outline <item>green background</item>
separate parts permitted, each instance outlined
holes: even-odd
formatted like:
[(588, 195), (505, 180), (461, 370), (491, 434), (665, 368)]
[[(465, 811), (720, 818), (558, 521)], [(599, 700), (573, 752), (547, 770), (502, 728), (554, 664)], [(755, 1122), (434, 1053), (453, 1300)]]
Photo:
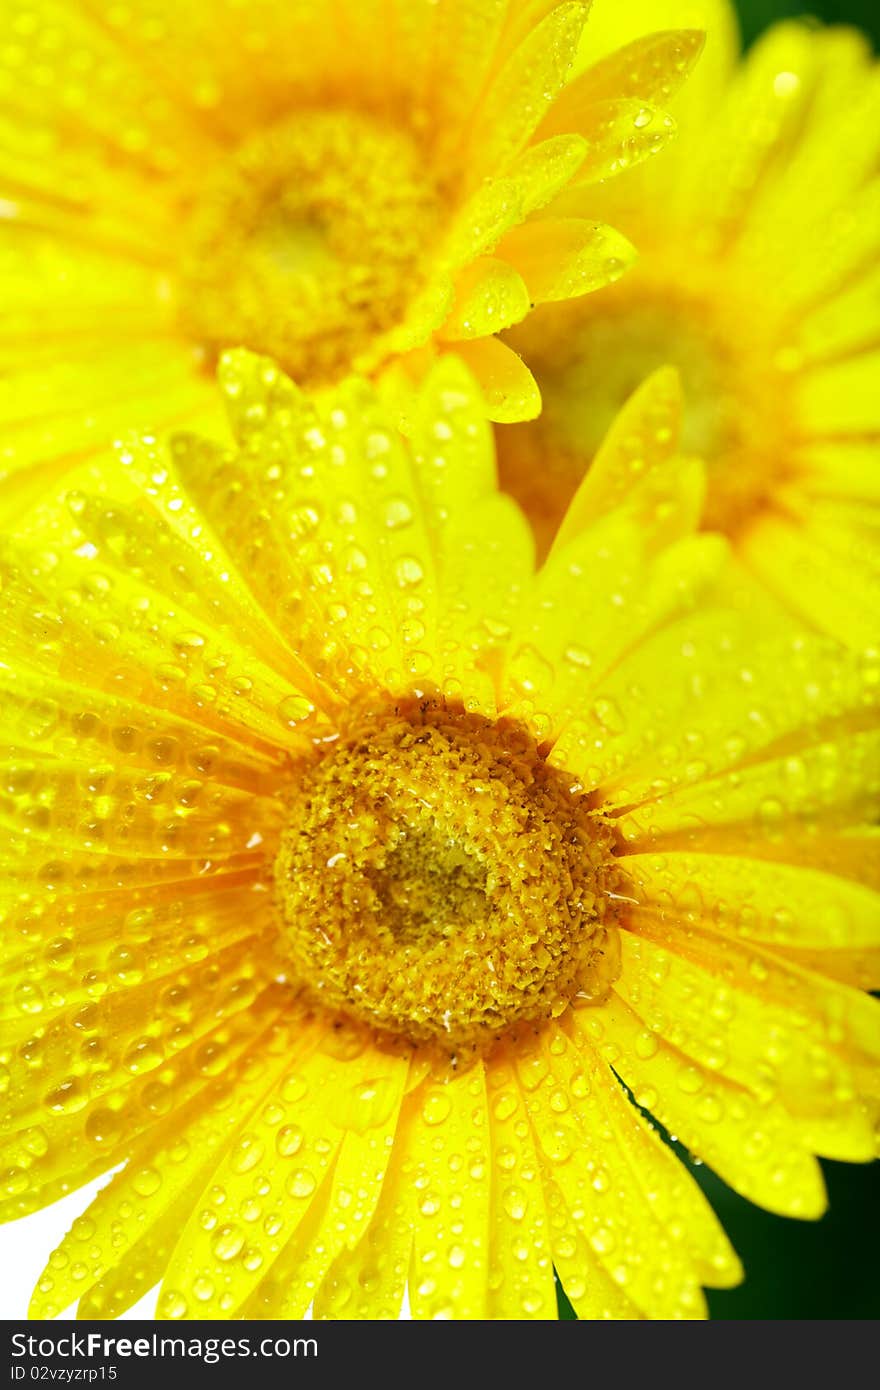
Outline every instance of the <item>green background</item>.
[(744, 40), (748, 44), (768, 25), (780, 18), (795, 17), (808, 13), (830, 23), (844, 23), (858, 25), (871, 34), (876, 46), (880, 35), (880, 3), (876, 0), (819, 0), (813, 3), (795, 0), (737, 0), (736, 7), (738, 11)]
[[(870, 1319), (880, 1317), (880, 1162), (867, 1166), (823, 1162), (831, 1207), (819, 1222), (801, 1222), (775, 1217), (738, 1197), (718, 1177), (700, 1165), (688, 1164), (715, 1208), (746, 1268), (747, 1278), (736, 1290), (708, 1292), (710, 1314), (715, 1319)], [(831, 0), (806, 5), (795, 0), (737, 0), (744, 41), (750, 44), (766, 26), (778, 19), (810, 13), (825, 21), (859, 25), (873, 37), (875, 48), (880, 47), (880, 0)], [(561, 1317), (575, 1317), (564, 1295), (560, 1293)]]

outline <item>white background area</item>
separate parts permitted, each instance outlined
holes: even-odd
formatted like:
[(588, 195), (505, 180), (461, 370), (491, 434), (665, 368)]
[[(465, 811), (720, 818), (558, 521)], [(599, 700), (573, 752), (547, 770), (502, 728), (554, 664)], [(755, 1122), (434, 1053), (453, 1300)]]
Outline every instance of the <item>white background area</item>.
[[(83, 1213), (99, 1190), (109, 1182), (109, 1175), (104, 1175), (42, 1210), (22, 1219), (0, 1227), (0, 1320), (26, 1319), (31, 1294), (47, 1263), (49, 1256), (63, 1238), (76, 1218)], [(125, 1314), (124, 1318), (150, 1318), (154, 1317), (157, 1293), (157, 1288), (146, 1295)], [(66, 1319), (75, 1318), (75, 1304), (61, 1316)]]
[[(76, 1218), (84, 1212), (100, 1189), (110, 1181), (110, 1174), (106, 1174), (48, 1207), (27, 1217), (0, 1227), (0, 1320), (27, 1319), (30, 1298), (52, 1252), (59, 1244)], [(152, 1319), (155, 1315), (158, 1285), (122, 1315), (122, 1319)], [(411, 1319), (407, 1297), (405, 1293), (400, 1319)], [(62, 1314), (58, 1320), (76, 1318), (76, 1304)]]

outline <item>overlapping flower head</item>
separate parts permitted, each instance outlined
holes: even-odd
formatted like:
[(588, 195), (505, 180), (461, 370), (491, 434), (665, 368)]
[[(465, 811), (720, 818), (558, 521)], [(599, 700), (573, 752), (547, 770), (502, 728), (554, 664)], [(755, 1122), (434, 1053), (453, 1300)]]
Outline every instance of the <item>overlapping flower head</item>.
[[(659, 108), (686, 74), (703, 41), (699, 32), (668, 33), (621, 54), (594, 52), (591, 67), (567, 80), (590, 6), (569, 0), (314, 0), (294, 6), (282, 0), (139, 0), (114, 7), (85, 0), (10, 0), (3, 18), (9, 41), (0, 52), (0, 87), (9, 116), (0, 129), (0, 288), (3, 298), (0, 506), (15, 512), (53, 476), (105, 450), (125, 429), (217, 425), (214, 371), (219, 350), (240, 345), (271, 354), (305, 386), (326, 386), (353, 371), (372, 373), (397, 365), (401, 393), (437, 351), (456, 349), (480, 380), (494, 419), (522, 419), (537, 413), (540, 398), (529, 371), (495, 334), (523, 318), (534, 304), (585, 293), (616, 279), (633, 257), (631, 245), (590, 213), (590, 189), (665, 144), (674, 124)], [(572, 187), (576, 207), (560, 219), (549, 205), (562, 187)]]
[(877, 266), (880, 241), (880, 184), (877, 177), (880, 83), (866, 40), (856, 30), (792, 23), (776, 25), (739, 61), (733, 12), (728, 0), (672, 0), (658, 8), (650, 23), (705, 25), (708, 45), (692, 78), (673, 105), (680, 135), (663, 157), (597, 191), (597, 207), (636, 242), (641, 256), (632, 272), (599, 299), (540, 309), (508, 338), (533, 366), (543, 397), (543, 414), (533, 426), (499, 431), (501, 477), (532, 516), (544, 548), (619, 404), (648, 372), (669, 361), (681, 370), (686, 398), (684, 443), (709, 464), (705, 524), (731, 535), (746, 566), (800, 619), (854, 646), (876, 645), (878, 601), (878, 350)]
[(581, 1317), (700, 1317), (703, 1286), (735, 1283), (739, 1264), (697, 1187), (636, 1106), (645, 1107), (743, 1194), (777, 1212), (816, 1217), (825, 1203), (816, 1153), (863, 1161), (874, 1153), (879, 1008), (861, 989), (878, 982), (876, 866), (876, 668), (726, 601), (726, 542), (699, 532), (703, 466), (675, 456), (680, 405), (674, 373), (656, 374), (625, 409), (573, 503), (547, 564), (535, 573), (528, 524), (496, 486), (490, 435), (477, 385), (451, 358), (432, 368), (403, 439), (371, 386), (355, 380), (313, 403), (264, 360), (237, 352), (220, 369), (236, 447), (188, 435), (127, 450), (128, 491), (73, 492), (33, 544), (2, 552), (0, 677), (6, 749), (2, 806), (3, 1216), (25, 1213), (124, 1162), (48, 1262), (32, 1311), (114, 1317), (161, 1278), (160, 1317), (282, 1316), (396, 1317), (406, 1284), (415, 1317), (554, 1317), (554, 1266)]

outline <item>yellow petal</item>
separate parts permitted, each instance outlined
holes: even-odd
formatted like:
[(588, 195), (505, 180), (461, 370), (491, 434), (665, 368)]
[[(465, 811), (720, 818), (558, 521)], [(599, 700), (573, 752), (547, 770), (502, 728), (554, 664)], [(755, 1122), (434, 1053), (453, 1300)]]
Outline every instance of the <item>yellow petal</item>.
[(633, 930), (622, 933), (622, 969), (614, 991), (637, 1012), (650, 1032), (691, 1060), (702, 1077), (721, 1070), (726, 1080), (744, 1088), (762, 1104), (787, 1112), (808, 1147), (834, 1158), (866, 1162), (874, 1156), (874, 1131), (859, 1103), (859, 1075), (878, 1065), (880, 1006), (859, 992), (796, 970), (761, 948), (739, 943), (698, 925), (684, 929), (635, 909), (628, 918)]
[(498, 254), (513, 265), (524, 281), (532, 303), (572, 298), (591, 292), (618, 279), (635, 257), (635, 250), (625, 238), (607, 226), (576, 219), (560, 219), (546, 218), (524, 223), (506, 233), (498, 247)]
[[(285, 1002), (277, 991), (272, 995), (272, 1009), (262, 1008), (252, 1016), (250, 1044), (236, 1060), (218, 1053), (208, 1067), (211, 1078), (204, 1091), (186, 1106), (161, 1119), (135, 1149), (125, 1168), (98, 1194), (50, 1258), (31, 1300), (30, 1317), (53, 1317), (79, 1298), (78, 1316), (85, 1318), (116, 1318), (159, 1281), (180, 1230), (203, 1191), (220, 1153), (233, 1139), (245, 1114), (271, 1082), (272, 1075), (290, 1064), (285, 1047), (280, 1051), (272, 1045)], [(289, 1030), (280, 1025), (283, 1044), (290, 1045)]]
[[(142, 984), (137, 983), (138, 956), (125, 952), (125, 960), (133, 956), (132, 982), (112, 989), (98, 1002), (61, 1012), (16, 1045), (8, 1064), (10, 1079), (6, 1100), (12, 1120), (0, 1145), (0, 1162), (14, 1174), (0, 1211), (7, 1220), (46, 1204), (128, 1156), (139, 1135), (157, 1118), (148, 1101), (183, 1106), (207, 1085), (205, 1067), (217, 1043), (228, 1046), (233, 1057), (250, 1040), (254, 1004), (277, 970), (264, 942), (254, 936), (221, 950), (211, 959), (182, 968), (179, 956), (173, 970)], [(84, 1038), (85, 1051), (72, 1054), (69, 1040), (73, 1031)], [(164, 1085), (149, 1073), (164, 1068)], [(41, 1070), (34, 1072), (35, 1060), (42, 1059)], [(100, 1090), (91, 1084), (100, 1076)]]
[(408, 1177), (413, 1127), (418, 1121), (418, 1109), (411, 1103), (405, 1103), (400, 1112), (394, 1146), (390, 1154), (380, 1196), (368, 1229), (354, 1248), (339, 1253), (316, 1294), (314, 1314), (316, 1319), (395, 1320), (399, 1317), (408, 1277), (413, 1239), (414, 1191)]
[(813, 369), (802, 374), (797, 395), (798, 418), (805, 433), (823, 435), (831, 434), (880, 435), (880, 406), (877, 399), (876, 385), (880, 368), (880, 349)]
[(875, 647), (880, 629), (877, 615), (880, 596), (880, 571), (875, 544), (860, 542), (859, 521), (839, 533), (847, 546), (842, 555), (823, 542), (828, 539), (817, 524), (794, 525), (787, 517), (771, 514), (758, 519), (741, 541), (741, 555), (768, 588), (807, 623), (855, 649)]
[(819, 1166), (798, 1137), (795, 1124), (783, 1112), (752, 1097), (720, 1072), (708, 1072), (647, 1028), (645, 1021), (614, 993), (607, 1004), (575, 1012), (573, 1020), (579, 1039), (603, 1048), (603, 1053), (635, 1096), (636, 1103), (651, 1112), (672, 1133), (676, 1134), (692, 1153), (713, 1167), (731, 1187), (756, 1203), (782, 1215), (818, 1218), (828, 1204)]
[(567, 129), (579, 130), (584, 109), (600, 101), (623, 98), (634, 98), (665, 104), (685, 80), (702, 52), (706, 34), (700, 29), (665, 29), (633, 39), (581, 72), (568, 83), (553, 108), (553, 119), (562, 118)]
[[(168, 1265), (158, 1307), (159, 1317), (206, 1317), (231, 1314), (244, 1306), (292, 1238), (314, 1216), (313, 1205), (324, 1200), (324, 1185), (331, 1182), (336, 1160), (346, 1133), (333, 1108), (334, 1096), (347, 1093), (346, 1081), (364, 1082), (357, 1069), (321, 1050), (293, 1059), (282, 1078), (264, 1092), (259, 1108), (247, 1116), (234, 1146), (225, 1154), (212, 1175), (211, 1186), (225, 1194), (220, 1223), (208, 1230), (200, 1219), (198, 1203), (192, 1211)], [(249, 1220), (254, 1197), (254, 1169), (258, 1169), (264, 1218), (257, 1228)]]
[(535, 1134), (542, 1168), (556, 1185), (594, 1255), (593, 1261), (623, 1286), (626, 1296), (645, 1316), (657, 1318), (698, 1318), (707, 1316), (687, 1238), (679, 1228), (675, 1236), (645, 1194), (610, 1117), (611, 1104), (605, 1094), (617, 1084), (606, 1067), (589, 1064), (561, 1032), (532, 1051), (521, 1044), (517, 1051), (517, 1068), (526, 1108)]
[[(573, 179), (574, 184), (596, 183), (635, 167), (646, 159), (660, 152), (676, 133), (676, 123), (670, 115), (647, 101), (634, 98), (622, 98), (597, 102), (583, 107), (578, 128), (583, 132), (587, 142), (587, 151)], [(542, 137), (548, 139), (562, 132), (554, 107), (539, 132)]]
[(691, 921), (729, 936), (766, 945), (785, 955), (790, 947), (812, 948), (816, 951), (874, 945), (879, 896), (867, 888), (832, 874), (800, 866), (751, 860), (732, 854), (649, 853), (626, 854), (625, 866), (641, 910), (661, 919), (674, 913), (678, 922)]
[(670, 470), (679, 446), (682, 410), (681, 380), (674, 368), (666, 367), (655, 372), (631, 395), (614, 421), (569, 506), (554, 543), (554, 551), (561, 549), (583, 529), (626, 501), (645, 476), (660, 469)]
[(554, 8), (522, 41), (493, 81), (474, 115), (467, 167), (471, 188), (488, 176), (503, 172), (524, 147), (562, 86), (578, 44), (587, 14), (587, 6), (578, 0), (570, 0)]
[[(880, 751), (880, 735), (875, 730), (854, 734), (841, 734), (807, 743), (808, 734), (779, 756), (773, 751), (743, 766), (736, 761), (729, 770), (708, 778), (699, 759), (693, 762), (678, 777), (670, 775), (669, 759), (676, 760), (674, 744), (659, 753), (666, 766), (643, 793), (641, 805), (627, 799), (626, 778), (621, 778), (624, 810), (616, 821), (622, 837), (640, 852), (676, 850), (726, 854), (811, 867), (875, 885), (876, 879), (870, 848), (866, 849), (860, 821), (880, 815), (880, 786), (876, 773)], [(607, 787), (608, 804), (615, 804), (616, 788)]]
[(530, 307), (529, 292), (520, 274), (504, 260), (484, 256), (474, 261), (459, 274), (456, 285), (455, 299), (450, 315), (444, 322), (439, 337), (445, 341), (466, 340), (491, 335), (517, 322), (527, 314)]
[(545, 141), (524, 151), (504, 176), (489, 179), (466, 199), (453, 218), (443, 243), (442, 262), (453, 270), (460, 268), (473, 258), (493, 250), (506, 230), (547, 204), (565, 185), (583, 160), (587, 143), (578, 135), (563, 135)]
[(512, 1070), (515, 1049), (502, 1046), (487, 1064), (488, 1108), (492, 1168), (490, 1229), (489, 1304), (487, 1316), (494, 1319), (555, 1318), (557, 1305), (551, 1248), (553, 1236), (541, 1183), (534, 1180), (539, 1165), (526, 1109)]
[(413, 1252), (409, 1286), (412, 1314), (418, 1318), (484, 1319), (487, 1315), (488, 1293), (490, 1162), (483, 1061), (477, 1059), (464, 1074), (450, 1073), (441, 1084), (428, 1083), (412, 1096), (412, 1104), (420, 1107), (412, 1138), (412, 1181), (418, 1193), (414, 1215)]
[[(656, 632), (603, 682), (579, 730), (570, 729), (553, 756), (602, 787), (611, 803), (623, 806), (668, 795), (673, 790), (754, 761), (758, 780), (762, 759), (771, 766), (763, 799), (760, 779), (750, 787), (752, 815), (767, 800), (767, 818), (786, 816), (784, 805), (776, 812), (785, 757), (804, 757), (813, 746), (828, 745), (825, 776), (810, 792), (834, 804), (836, 783), (841, 793), (836, 803), (843, 816), (847, 788), (858, 773), (848, 772), (846, 741), (875, 716), (876, 693), (872, 693), (874, 662), (845, 657), (835, 643), (797, 633), (754, 630), (747, 615), (710, 609)], [(634, 689), (647, 693), (644, 700), (632, 698)], [(797, 777), (792, 779), (792, 794), (797, 796)]]
[(677, 1157), (610, 1078), (604, 1078), (600, 1090), (618, 1141), (621, 1145), (649, 1203), (672, 1239), (684, 1248), (692, 1260), (701, 1283), (709, 1287), (730, 1287), (740, 1282), (744, 1276), (743, 1269), (712, 1208), (694, 1179)]
[(408, 1069), (408, 1057), (385, 1054), (371, 1047), (348, 1068), (347, 1087), (331, 1099), (333, 1119), (344, 1128), (345, 1133), (333, 1171), (308, 1217), (298, 1228), (242, 1310), (245, 1318), (301, 1319), (315, 1298), (335, 1259), (358, 1246), (372, 1222), (384, 1184), (388, 1163), (397, 1134), (400, 1106)]
[[(503, 700), (533, 720), (547, 739), (557, 738), (569, 719), (582, 719), (584, 710), (592, 707), (606, 671), (657, 628), (696, 604), (702, 591), (713, 581), (726, 552), (715, 536), (688, 537), (652, 556), (636, 523), (619, 514), (611, 514), (571, 544), (537, 576), (529, 601), (523, 603), (504, 667)], [(575, 771), (581, 764), (554, 750), (553, 764)]]
[(475, 377), (483, 394), (489, 418), (499, 422), (521, 421), (533, 418), (539, 413), (541, 404), (539, 391), (531, 373), (516, 353), (494, 337), (460, 344), (457, 351)]

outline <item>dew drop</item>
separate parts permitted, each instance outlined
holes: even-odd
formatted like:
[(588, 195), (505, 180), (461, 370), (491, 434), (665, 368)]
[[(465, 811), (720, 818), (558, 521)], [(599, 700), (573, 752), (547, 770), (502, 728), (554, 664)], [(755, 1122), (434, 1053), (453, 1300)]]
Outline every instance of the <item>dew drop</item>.
[(188, 1305), (181, 1293), (175, 1290), (165, 1290), (161, 1295), (159, 1305), (162, 1315), (166, 1318), (175, 1320), (183, 1318), (188, 1310)]
[(138, 1195), (147, 1198), (155, 1194), (160, 1188), (162, 1184), (161, 1174), (154, 1167), (143, 1167), (132, 1176), (132, 1187)]
[(14, 994), (14, 1001), (18, 1010), (26, 1015), (40, 1014), (44, 1006), (44, 999), (43, 994), (39, 987), (29, 982), (22, 982), (17, 987)]
[(404, 497), (394, 497), (387, 502), (384, 509), (384, 519), (386, 527), (390, 529), (399, 529), (408, 525), (413, 520), (413, 513), (409, 502)]
[(403, 556), (398, 559), (394, 567), (394, 571), (398, 584), (402, 587), (410, 587), (420, 584), (424, 577), (423, 567), (414, 556)]
[(517, 1102), (515, 1094), (508, 1090), (500, 1093), (495, 1099), (493, 1106), (493, 1112), (496, 1119), (502, 1123), (512, 1117), (517, 1108)]
[(109, 1109), (101, 1109), (93, 1112), (86, 1121), (85, 1134), (87, 1139), (98, 1145), (111, 1143), (117, 1138), (120, 1132), (120, 1121), (117, 1115)]
[(451, 1112), (451, 1103), (448, 1097), (443, 1091), (433, 1090), (427, 1096), (422, 1107), (422, 1118), (425, 1124), (433, 1126), (443, 1123)]
[(286, 1183), (286, 1189), (289, 1195), (295, 1198), (306, 1198), (314, 1192), (316, 1185), (316, 1181), (312, 1172), (306, 1169), (296, 1169), (289, 1176)]
[(217, 1259), (225, 1262), (230, 1260), (240, 1253), (245, 1243), (245, 1236), (241, 1229), (233, 1224), (226, 1224), (218, 1228), (212, 1240), (211, 1245), (212, 1250)]
[(229, 1164), (234, 1172), (241, 1174), (248, 1172), (260, 1161), (264, 1153), (264, 1146), (254, 1135), (246, 1134), (239, 1139)]
[(52, 1090), (46, 1095), (44, 1103), (51, 1112), (57, 1114), (72, 1114), (82, 1109), (87, 1103), (88, 1098), (80, 1081), (76, 1078), (68, 1078)]
[(281, 700), (277, 707), (277, 715), (282, 724), (289, 728), (293, 728), (311, 714), (313, 708), (310, 702), (304, 697), (297, 695), (290, 695)]
[(127, 1050), (123, 1059), (123, 1064), (127, 1070), (133, 1074), (138, 1075), (152, 1070), (161, 1065), (164, 1060), (162, 1049), (155, 1039), (146, 1037), (138, 1040)]
[(527, 1207), (527, 1201), (523, 1192), (518, 1187), (508, 1187), (503, 1193), (503, 1207), (507, 1214), (512, 1220), (519, 1221), (524, 1218)]
[(276, 1149), (280, 1156), (288, 1157), (296, 1154), (302, 1146), (304, 1136), (301, 1127), (294, 1125), (288, 1125), (279, 1130), (276, 1136)]

